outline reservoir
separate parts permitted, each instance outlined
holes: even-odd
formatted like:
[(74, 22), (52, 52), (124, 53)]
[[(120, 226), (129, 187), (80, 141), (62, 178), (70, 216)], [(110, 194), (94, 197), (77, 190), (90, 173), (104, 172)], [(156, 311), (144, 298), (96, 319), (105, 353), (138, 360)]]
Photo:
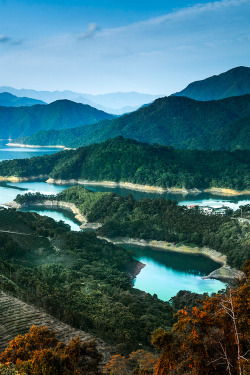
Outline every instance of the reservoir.
[[(147, 265), (141, 271), (134, 281), (134, 287), (151, 294), (155, 294), (164, 301), (168, 300), (175, 295), (181, 290), (187, 290), (197, 293), (215, 293), (224, 288), (225, 284), (217, 280), (203, 280), (202, 276), (207, 275), (221, 265), (202, 255), (197, 255), (177, 253), (170, 251), (161, 251), (158, 249), (125, 244), (121, 245), (133, 253), (134, 258)], [(177, 200), (179, 204), (186, 205), (196, 204), (201, 205), (207, 205), (215, 207), (224, 205), (236, 210), (241, 205), (250, 203), (249, 196), (237, 196), (232, 197), (211, 195), (210, 193), (194, 195), (166, 194), (149, 193), (130, 190), (122, 188), (113, 188), (101, 186), (93, 186), (89, 185), (85, 187), (94, 191), (110, 191), (124, 196), (131, 194), (138, 200), (145, 197), (153, 199), (161, 197), (168, 199)], [(14, 200), (17, 194), (24, 194), (28, 192), (39, 192), (45, 194), (57, 194), (70, 186), (48, 184), (44, 182), (35, 182), (9, 183), (0, 185), (0, 205)], [(52, 153), (58, 151), (58, 149), (15, 149), (3, 147), (0, 151), (0, 160), (29, 157)], [(64, 210), (53, 210), (34, 207), (29, 209), (43, 215), (47, 215), (58, 221), (62, 220), (69, 224), (72, 230), (80, 230), (79, 224), (70, 211)]]

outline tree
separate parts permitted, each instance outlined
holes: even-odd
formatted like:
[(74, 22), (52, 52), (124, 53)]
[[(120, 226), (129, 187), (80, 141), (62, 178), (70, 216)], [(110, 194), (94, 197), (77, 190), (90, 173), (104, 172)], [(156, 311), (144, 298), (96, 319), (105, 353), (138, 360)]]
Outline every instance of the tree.
[(97, 351), (95, 342), (93, 340), (82, 344), (78, 338), (73, 338), (67, 346), (56, 338), (55, 332), (51, 331), (46, 327), (40, 327), (32, 326), (29, 332), (23, 336), (19, 335), (13, 340), (9, 344), (5, 350), (0, 356), (0, 362), (7, 365), (10, 361), (15, 365), (18, 370), (28, 375), (63, 375), (98, 374), (98, 366), (101, 359), (100, 355)]
[(249, 359), (250, 347), (250, 285), (249, 281), (250, 273), (250, 261), (247, 261), (244, 268), (245, 276), (234, 289), (228, 288), (225, 294), (220, 294), (206, 299), (201, 307), (194, 307), (191, 313), (185, 308), (181, 309), (177, 314), (178, 320), (173, 329), (170, 333), (159, 330), (153, 334), (152, 343), (161, 351), (161, 355), (156, 367), (156, 375), (179, 374), (219, 375), (223, 374), (236, 375), (247, 375), (250, 371), (250, 363)]

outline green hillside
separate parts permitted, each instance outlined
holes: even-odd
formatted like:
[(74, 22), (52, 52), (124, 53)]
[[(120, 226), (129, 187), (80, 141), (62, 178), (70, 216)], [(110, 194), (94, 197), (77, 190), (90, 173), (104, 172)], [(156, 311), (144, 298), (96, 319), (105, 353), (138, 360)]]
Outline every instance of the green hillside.
[(43, 101), (26, 97), (18, 97), (7, 92), (2, 92), (4, 93), (0, 93), (0, 106), (12, 107), (31, 106), (38, 104), (47, 104)]
[[(62, 222), (56, 222), (50, 218), (33, 213), (1, 209), (0, 214), (0, 297), (5, 292), (41, 309), (56, 318), (76, 328), (84, 330), (117, 346), (116, 351), (124, 352), (150, 345), (150, 336), (153, 330), (161, 326), (165, 328), (172, 325), (174, 308), (168, 302), (164, 302), (150, 295), (133, 288), (132, 281), (132, 275), (138, 262), (134, 260), (129, 252), (106, 241), (99, 240), (94, 233), (80, 232), (73, 232)], [(13, 322), (7, 317), (1, 320), (1, 328), (5, 327), (7, 319), (11, 327)], [(23, 317), (24, 330), (27, 330), (26, 317)], [(5, 331), (1, 330), (1, 335), (6, 335)], [(34, 246), (35, 239), (39, 244)]]
[(118, 137), (101, 143), (83, 147), (76, 150), (63, 151), (55, 154), (28, 159), (4, 161), (0, 163), (0, 176), (10, 177), (8, 176), (26, 177), (42, 175), (56, 179), (80, 179), (101, 181), (106, 180), (121, 182), (128, 182), (145, 185), (154, 185), (165, 188), (169, 187), (188, 188), (205, 188), (214, 187), (233, 188), (239, 190), (250, 189), (250, 151), (208, 151), (178, 150), (165, 146), (143, 144), (136, 141)]
[(174, 94), (175, 95), (188, 97), (197, 100), (205, 101), (212, 100), (216, 100), (234, 96), (238, 96), (248, 94), (250, 94), (250, 68), (248, 67), (240, 66), (232, 69), (224, 73), (210, 77), (206, 79), (199, 81), (194, 82), (190, 84), (183, 90)]
[(20, 107), (16, 108), (12, 107), (6, 107), (0, 106), (0, 138), (4, 139), (30, 135), (42, 129), (65, 129), (98, 122), (105, 119), (112, 119), (114, 116), (86, 105), (81, 104), (65, 100), (60, 100), (47, 105), (35, 105), (31, 107)]
[(216, 101), (210, 101), (204, 102), (182, 97), (175, 96), (162, 98), (158, 99), (148, 106), (140, 109), (135, 112), (125, 115), (112, 121), (105, 121), (85, 127), (81, 127), (64, 131), (44, 131), (27, 138), (20, 139), (20, 143), (31, 144), (49, 145), (62, 144), (69, 147), (76, 147), (106, 140), (120, 135), (150, 144), (157, 143), (183, 149), (222, 150), (249, 149), (250, 145), (249, 132), (250, 134), (250, 95), (243, 95), (245, 96), (233, 97)]
[[(243, 264), (250, 256), (250, 251), (249, 244), (250, 238), (249, 234), (250, 224), (246, 222), (242, 225), (236, 218), (232, 218), (232, 214), (230, 210), (224, 215), (208, 215), (196, 209), (189, 209), (185, 206), (178, 206), (177, 201), (167, 200), (162, 198), (154, 199), (145, 198), (137, 201), (130, 195), (126, 197), (122, 197), (112, 193), (106, 193), (94, 192), (78, 185), (65, 190), (54, 197), (46, 196), (39, 193), (33, 194), (18, 195), (15, 201), (21, 204), (32, 207), (32, 204), (43, 202), (49, 199), (67, 202), (74, 203), (80, 211), (87, 219), (91, 223), (97, 222), (103, 224), (96, 232), (103, 237), (108, 238), (136, 238), (136, 239), (165, 241), (175, 243), (194, 244), (199, 247), (207, 246), (220, 252), (227, 256), (227, 261), (230, 266), (240, 268)], [(182, 265), (178, 265), (178, 269), (181, 269)]]

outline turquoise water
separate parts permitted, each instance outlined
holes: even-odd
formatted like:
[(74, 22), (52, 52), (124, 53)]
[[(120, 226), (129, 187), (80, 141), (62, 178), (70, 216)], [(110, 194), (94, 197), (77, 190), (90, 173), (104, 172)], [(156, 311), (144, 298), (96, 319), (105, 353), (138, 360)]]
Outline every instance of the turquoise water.
[[(146, 265), (134, 281), (134, 286), (139, 289), (152, 294), (156, 294), (161, 300), (168, 300), (173, 296), (177, 294), (179, 290), (188, 290), (192, 292), (201, 293), (206, 292), (210, 294), (224, 288), (225, 284), (216, 280), (203, 280), (201, 276), (206, 275), (221, 265), (215, 262), (206, 257), (186, 254), (181, 254), (173, 252), (161, 251), (150, 248), (127, 245), (123, 245), (129, 250), (134, 252), (134, 257)], [(177, 200), (181, 205), (197, 204), (201, 205), (218, 206), (224, 205), (236, 209), (241, 205), (249, 203), (249, 196), (231, 197), (216, 196), (209, 194), (189, 195), (148, 193), (130, 190), (122, 188), (108, 188), (100, 186), (89, 186), (85, 186), (94, 191), (111, 191), (124, 196), (132, 194), (136, 200), (146, 197), (151, 198), (163, 197), (167, 199)], [(22, 183), (8, 183), (8, 187), (0, 186), (0, 204), (7, 203), (15, 199), (17, 194), (24, 194), (27, 192), (38, 192), (46, 194), (57, 194), (70, 186), (54, 185), (43, 182), (24, 182)], [(0, 150), (0, 160), (35, 156), (56, 152), (59, 150), (33, 149), (15, 149), (2, 147)], [(62, 210), (51, 210), (39, 208), (30, 209), (42, 215), (47, 215), (58, 221), (62, 220), (71, 226), (72, 230), (80, 230), (79, 225), (70, 211)], [(13, 189), (15, 188), (26, 189), (26, 190)]]
[(21, 211), (26, 212), (24, 211), (35, 212), (39, 214), (39, 215), (46, 216), (53, 218), (56, 222), (61, 220), (65, 222), (65, 223), (69, 225), (72, 231), (79, 231), (81, 230), (79, 224), (79, 222), (74, 218), (74, 214), (70, 211), (64, 210), (57, 209), (59, 210), (52, 210), (38, 207), (40, 208), (32, 208), (32, 207), (28, 209), (21, 209)]
[(59, 151), (59, 149), (55, 148), (29, 148), (9, 147), (5, 145), (10, 141), (8, 140), (0, 140), (0, 161), (7, 160), (18, 159), (29, 158), (35, 156), (41, 156), (45, 154), (49, 155)]
[(147, 265), (141, 271), (134, 281), (134, 287), (151, 294), (156, 294), (161, 299), (166, 301), (177, 294), (181, 290), (186, 290), (197, 293), (215, 293), (225, 288), (225, 284), (218, 280), (202, 279), (202, 277), (208, 274), (222, 265), (206, 257), (201, 255), (184, 254), (167, 251), (160, 251), (155, 248), (132, 245), (122, 245), (125, 249), (132, 251), (134, 258)]

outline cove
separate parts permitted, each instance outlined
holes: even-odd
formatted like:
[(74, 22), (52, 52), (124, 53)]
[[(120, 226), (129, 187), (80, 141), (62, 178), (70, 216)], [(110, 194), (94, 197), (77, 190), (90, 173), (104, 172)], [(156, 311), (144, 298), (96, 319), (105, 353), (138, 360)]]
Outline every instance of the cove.
[(140, 272), (134, 280), (134, 287), (151, 294), (152, 295), (156, 294), (161, 300), (166, 301), (177, 294), (181, 290), (187, 290), (196, 293), (215, 293), (222, 289), (225, 289), (225, 284), (221, 281), (210, 279), (202, 279), (202, 277), (208, 274), (222, 265), (205, 256), (201, 255), (186, 254), (176, 253), (172, 251), (161, 251), (155, 248), (127, 244), (123, 244), (122, 247), (131, 252), (136, 260), (137, 260), (147, 265)]
[(63, 221), (70, 226), (71, 230), (74, 231), (81, 231), (79, 224), (80, 224), (75, 218), (73, 213), (70, 210), (62, 209), (53, 210), (40, 207), (39, 208), (30, 206), (32, 207), (27, 208), (23, 208), (19, 211), (26, 212), (35, 212), (40, 215), (50, 217), (56, 221)]
[[(214, 195), (210, 193), (202, 193), (195, 195), (188, 195), (165, 193), (164, 194), (156, 193), (143, 192), (117, 187), (113, 188), (104, 186), (88, 185), (81, 185), (88, 189), (97, 192), (112, 192), (122, 196), (126, 196), (129, 194), (133, 195), (134, 199), (139, 200), (143, 198), (147, 198), (151, 199), (162, 198), (179, 201), (177, 202), (181, 205), (190, 205), (195, 204), (203, 206), (219, 207), (224, 205), (234, 210), (238, 209), (240, 205), (244, 205), (249, 204), (250, 200), (249, 196), (222, 196)], [(39, 191), (40, 193), (47, 194), (57, 194), (65, 189), (70, 187), (70, 185), (63, 185), (49, 184), (45, 182), (35, 181), (30, 182), (16, 182), (14, 183), (8, 182), (8, 187), (15, 187), (26, 188), (28, 191), (33, 192)], [(18, 191), (16, 194), (24, 194), (25, 192)], [(14, 199), (10, 199), (3, 202), (6, 203)], [(8, 194), (5, 190), (4, 196)], [(1, 198), (0, 204), (3, 203)], [(14, 196), (10, 193), (10, 197)]]

